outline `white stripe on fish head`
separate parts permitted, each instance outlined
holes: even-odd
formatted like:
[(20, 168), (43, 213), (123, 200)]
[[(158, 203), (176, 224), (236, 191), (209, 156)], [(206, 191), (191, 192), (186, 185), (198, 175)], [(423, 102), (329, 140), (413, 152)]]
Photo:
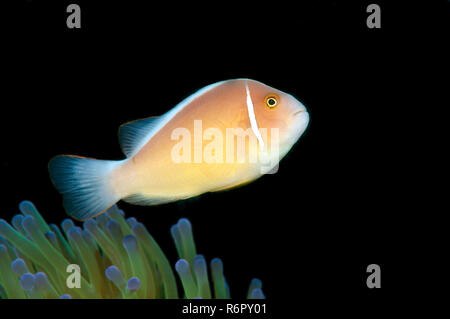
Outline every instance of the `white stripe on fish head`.
[(253, 132), (257, 138), (262, 149), (264, 148), (264, 142), (262, 138), (261, 134), (259, 130), (255, 115), (253, 102), (251, 97), (250, 92), (247, 81), (245, 82), (246, 90), (246, 100), (247, 108), (251, 126)]

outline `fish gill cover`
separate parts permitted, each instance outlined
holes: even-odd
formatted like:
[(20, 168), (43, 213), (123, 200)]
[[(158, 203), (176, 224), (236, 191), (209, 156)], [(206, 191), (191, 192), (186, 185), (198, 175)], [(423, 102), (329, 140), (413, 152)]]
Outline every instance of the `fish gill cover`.
[[(65, 219), (59, 228), (56, 224), (47, 224), (33, 204), (24, 200), (19, 206), (21, 213), (13, 216), (11, 224), (0, 218), (0, 298), (88, 298), (92, 299), (103, 298), (214, 298), (223, 299), (230, 298), (230, 291), (224, 275), (223, 264), (220, 258), (212, 259), (209, 266), (210, 276), (205, 258), (197, 253), (190, 221), (184, 218), (180, 219), (170, 230), (179, 258), (174, 267), (182, 285), (182, 293), (179, 294), (175, 275), (170, 263), (161, 249), (144, 225), (133, 217), (125, 218), (124, 212), (114, 205), (106, 213), (84, 222), (82, 227), (77, 227), (71, 219)], [(262, 289), (262, 282), (258, 279), (252, 279), (246, 298), (259, 299), (265, 298)], [(79, 268), (79, 289), (70, 289), (70, 269)]]

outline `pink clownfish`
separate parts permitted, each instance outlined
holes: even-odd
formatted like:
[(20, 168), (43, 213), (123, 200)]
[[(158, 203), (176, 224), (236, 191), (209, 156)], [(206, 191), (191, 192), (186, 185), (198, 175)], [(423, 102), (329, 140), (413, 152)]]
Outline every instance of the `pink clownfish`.
[[(162, 116), (133, 121), (122, 125), (119, 130), (119, 139), (121, 147), (127, 158), (119, 161), (100, 160), (68, 155), (55, 156), (49, 163), (50, 176), (56, 188), (63, 196), (64, 206), (69, 215), (78, 220), (86, 220), (102, 213), (120, 200), (139, 205), (155, 205), (185, 199), (205, 193), (229, 189), (253, 181), (277, 166), (279, 161), (294, 145), (306, 129), (309, 121), (309, 115), (304, 105), (293, 96), (256, 81), (248, 79), (233, 79), (209, 85), (191, 95)], [(251, 154), (256, 156), (257, 160), (249, 160)], [(241, 132), (245, 137), (238, 141)]]

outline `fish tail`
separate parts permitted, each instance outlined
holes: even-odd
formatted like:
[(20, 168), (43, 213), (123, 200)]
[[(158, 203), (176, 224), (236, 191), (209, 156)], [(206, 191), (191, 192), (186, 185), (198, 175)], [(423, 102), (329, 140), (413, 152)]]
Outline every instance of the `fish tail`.
[(113, 188), (112, 182), (112, 174), (122, 161), (113, 161), (99, 160), (74, 156), (63, 156), (55, 156), (49, 163), (49, 171), (51, 179), (55, 187), (63, 196), (63, 204), (68, 214), (75, 219), (80, 220), (87, 220), (104, 212), (118, 201), (120, 197)]

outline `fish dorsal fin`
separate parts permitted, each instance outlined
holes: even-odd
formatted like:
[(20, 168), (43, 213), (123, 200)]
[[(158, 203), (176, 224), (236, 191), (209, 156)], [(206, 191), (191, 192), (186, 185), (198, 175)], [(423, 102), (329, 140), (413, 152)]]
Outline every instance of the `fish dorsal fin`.
[(161, 118), (160, 116), (156, 116), (147, 118), (133, 121), (124, 124), (120, 126), (119, 131), (119, 142), (122, 150), (127, 157), (131, 157), (139, 151), (148, 141), (149, 136), (151, 136), (155, 133), (154, 131), (158, 128)]
[(169, 111), (163, 115), (129, 122), (122, 125), (119, 129), (119, 140), (123, 153), (129, 158), (135, 155), (158, 131), (179, 112), (187, 105), (203, 94), (226, 81), (222, 81), (207, 86), (199, 90), (195, 93), (186, 98)]

